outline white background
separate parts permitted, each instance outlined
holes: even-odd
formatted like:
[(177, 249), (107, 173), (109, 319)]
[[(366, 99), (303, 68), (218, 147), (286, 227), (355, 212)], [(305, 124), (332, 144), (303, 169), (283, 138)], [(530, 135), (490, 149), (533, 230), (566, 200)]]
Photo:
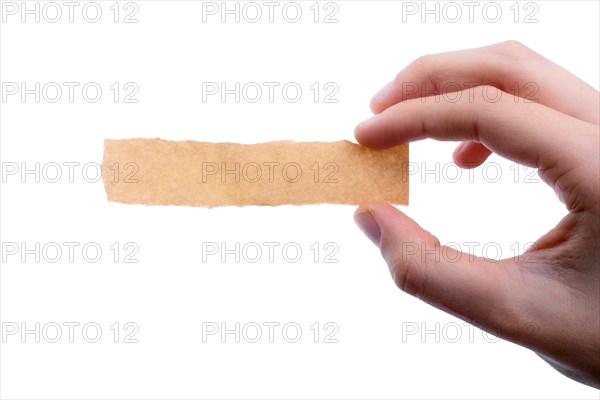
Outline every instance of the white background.
[[(89, 184), (95, 168), (82, 175), (83, 164), (101, 162), (104, 138), (159, 137), (174, 140), (257, 142), (284, 139), (300, 141), (353, 139), (353, 126), (370, 115), (369, 98), (407, 64), (420, 55), (481, 46), (515, 38), (599, 88), (599, 7), (597, 1), (539, 1), (526, 9), (524, 2), (516, 5), (520, 12), (515, 23), (514, 2), (497, 2), (503, 13), (496, 24), (486, 21), (479, 5), (471, 23), (462, 1), (458, 3), (464, 14), (459, 22), (420, 20), (420, 14), (403, 19), (402, 2), (339, 1), (326, 9), (322, 2), (317, 24), (311, 2), (299, 2), (303, 12), (299, 23), (285, 22), (279, 5), (270, 24), (266, 13), (258, 23), (210, 16), (203, 23), (203, 2), (136, 1), (131, 5), (120, 4), (117, 24), (112, 1), (98, 2), (103, 14), (96, 24), (82, 18), (83, 1), (75, 10), (73, 24), (68, 21), (68, 8), (59, 2), (63, 17), (56, 24), (30, 16), (2, 14), (0, 80), (20, 84), (78, 82), (72, 104), (63, 85), (63, 97), (56, 103), (17, 94), (1, 101), (1, 158), (5, 174), (13, 165), (31, 167), (78, 162), (72, 184), (66, 166), (58, 183), (49, 183), (57, 170), (42, 172), (38, 184), (34, 175), (6, 175), (1, 190), (1, 241), (30, 247), (51, 243), (78, 242), (73, 263), (65, 252), (55, 264), (43, 257), (3, 254), (0, 294), (3, 329), (46, 327), (37, 344), (35, 335), (3, 334), (1, 346), (0, 397), (5, 398), (533, 398), (598, 398), (598, 391), (566, 379), (529, 350), (493, 338), (397, 290), (378, 251), (353, 224), (351, 206), (256, 207), (215, 209), (135, 206), (107, 202), (101, 181)], [(513, 164), (493, 155), (489, 162), (501, 167), (502, 178), (493, 184), (480, 167), (471, 179), (465, 172), (456, 184), (448, 181), (453, 143), (426, 142), (411, 144), (411, 161), (432, 168), (439, 162), (439, 174), (416, 174), (411, 181), (410, 206), (401, 209), (445, 242), (478, 242), (474, 253), (481, 255), (486, 243), (489, 257), (509, 257), (552, 227), (566, 212), (546, 185), (526, 181), (523, 168), (517, 180)], [(265, 98), (255, 104), (216, 96), (202, 102), (202, 82), (261, 82), (298, 83), (304, 90), (298, 103), (287, 102), (278, 91), (272, 104)], [(257, 263), (203, 254), (203, 243), (279, 243), (272, 264), (265, 253)], [(262, 324), (263, 336), (257, 343), (214, 335), (203, 340), (203, 323)], [(309, 85), (337, 84), (336, 103), (314, 102)], [(95, 81), (104, 90), (98, 102), (90, 103), (81, 96), (81, 86)], [(299, 324), (303, 334), (297, 343), (288, 343), (280, 330), (285, 323)], [(80, 251), (87, 242), (102, 247), (102, 256), (96, 264), (85, 260)], [(287, 262), (280, 251), (287, 242), (303, 249), (297, 263)], [(102, 337), (93, 344), (81, 332), (87, 322), (102, 327)], [(136, 103), (124, 103), (124, 83), (137, 84)], [(265, 322), (280, 323), (271, 344)], [(54, 323), (63, 327), (61, 340), (51, 344)], [(124, 256), (137, 247), (136, 263), (124, 263)], [(67, 322), (80, 323), (70, 344)], [(325, 343), (324, 336), (336, 326), (335, 343)], [(121, 88), (116, 104), (110, 87), (117, 81)], [(333, 10), (338, 23), (323, 23), (324, 16)], [(135, 325), (137, 343), (123, 343)], [(324, 257), (336, 247), (335, 263), (324, 262)], [(137, 23), (123, 23), (124, 17), (134, 10)], [(523, 22), (534, 9), (537, 23)], [(310, 327), (320, 323), (317, 343)], [(114, 243), (121, 249), (114, 262)], [(121, 332), (115, 344), (115, 322)], [(313, 244), (320, 248), (316, 263)], [(421, 337), (421, 328), (432, 331)]]

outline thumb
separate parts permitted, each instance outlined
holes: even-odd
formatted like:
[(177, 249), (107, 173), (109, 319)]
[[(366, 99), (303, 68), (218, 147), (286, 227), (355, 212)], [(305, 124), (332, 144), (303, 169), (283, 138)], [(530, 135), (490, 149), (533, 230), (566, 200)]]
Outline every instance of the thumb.
[(400, 289), (422, 300), (486, 330), (498, 336), (510, 336), (511, 327), (518, 322), (517, 304), (510, 294), (516, 290), (511, 285), (517, 278), (515, 265), (510, 259), (498, 261), (489, 260), (459, 251), (451, 247), (441, 245), (437, 238), (422, 228), (413, 220), (389, 204), (379, 203), (370, 203), (359, 207), (355, 214), (355, 221), (364, 232), (380, 249), (383, 257), (387, 263), (394, 281)]

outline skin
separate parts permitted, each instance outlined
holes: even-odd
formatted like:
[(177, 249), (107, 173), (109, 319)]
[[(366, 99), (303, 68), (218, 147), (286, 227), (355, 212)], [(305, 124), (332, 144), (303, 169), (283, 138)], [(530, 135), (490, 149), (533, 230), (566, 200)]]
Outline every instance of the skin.
[[(437, 238), (400, 211), (385, 203), (362, 204), (355, 213), (355, 222), (379, 248), (397, 286), (404, 291), (500, 337), (531, 349), (558, 371), (579, 382), (600, 388), (600, 93), (564, 69), (519, 43), (511, 41), (486, 47), (426, 56), (417, 59), (403, 70), (372, 99), (371, 108), (375, 115), (357, 126), (354, 134), (359, 143), (374, 148), (384, 148), (427, 138), (445, 141), (462, 141), (453, 154), (454, 162), (465, 169), (480, 166), (492, 152), (523, 165), (537, 168), (541, 178), (554, 189), (558, 198), (570, 212), (555, 228), (542, 237), (522, 256), (498, 261), (490, 261), (443, 247)], [(462, 90), (460, 101), (435, 101), (432, 91), (434, 87)], [(426, 83), (426, 92), (418, 90), (419, 85), (408, 87), (407, 82)], [(490, 102), (498, 89), (503, 91), (500, 101)], [(515, 95), (534, 101), (515, 101)], [(534, 81), (538, 91), (527, 85)]]

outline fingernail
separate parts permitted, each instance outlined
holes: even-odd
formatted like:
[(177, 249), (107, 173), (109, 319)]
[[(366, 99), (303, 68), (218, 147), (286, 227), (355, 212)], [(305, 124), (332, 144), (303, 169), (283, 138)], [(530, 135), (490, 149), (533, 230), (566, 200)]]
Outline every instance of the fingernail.
[(371, 100), (371, 103), (379, 103), (382, 99), (389, 91), (392, 86), (393, 82), (389, 82), (374, 95)]
[(360, 211), (355, 214), (354, 219), (357, 225), (370, 240), (378, 247), (380, 246), (381, 230), (374, 217), (370, 209), (365, 211)]

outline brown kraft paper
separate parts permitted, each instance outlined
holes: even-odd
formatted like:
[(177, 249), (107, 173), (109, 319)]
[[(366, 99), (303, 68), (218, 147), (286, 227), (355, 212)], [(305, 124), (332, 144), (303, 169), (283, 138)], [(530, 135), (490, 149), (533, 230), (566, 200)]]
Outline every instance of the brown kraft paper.
[(197, 206), (204, 207), (262, 205), (272, 206), (328, 203), (333, 204), (358, 204), (373, 201), (382, 201), (397, 204), (408, 204), (408, 144), (387, 149), (375, 150), (348, 141), (328, 142), (304, 142), (280, 141), (256, 144), (218, 143), (148, 139), (109, 140), (104, 141), (103, 178), (108, 200), (129, 204)]

